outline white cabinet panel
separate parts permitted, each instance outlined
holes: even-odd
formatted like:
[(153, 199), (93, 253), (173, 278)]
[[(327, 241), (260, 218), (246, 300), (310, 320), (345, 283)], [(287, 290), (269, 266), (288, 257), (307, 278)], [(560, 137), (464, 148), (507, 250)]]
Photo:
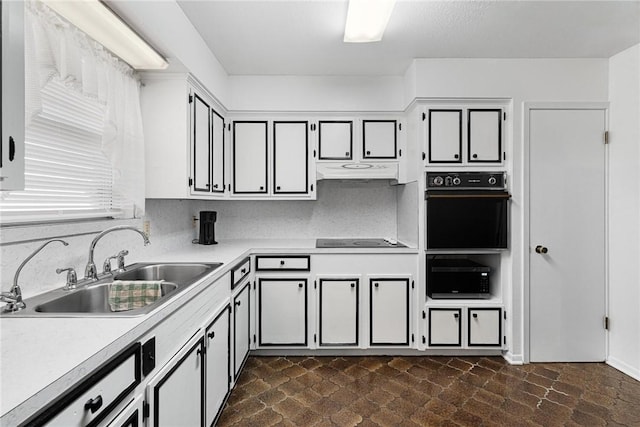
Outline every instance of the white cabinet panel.
[(229, 330), (230, 310), (227, 306), (206, 330), (205, 340), (206, 346), (206, 379), (205, 412), (206, 426), (211, 426), (220, 410), (229, 390), (230, 379), (229, 340)]
[(460, 347), (462, 343), (461, 314), (461, 309), (435, 308), (429, 308), (429, 324), (428, 328), (429, 334), (429, 346), (447, 346)]
[(236, 194), (267, 194), (267, 121), (247, 122), (235, 121), (233, 125), (233, 192)]
[(237, 378), (249, 352), (250, 342), (250, 285), (248, 281), (245, 286), (233, 300), (234, 328), (234, 378)]
[(502, 150), (502, 144), (501, 140), (502, 134), (502, 110), (498, 109), (489, 110), (485, 109), (468, 109), (468, 162), (501, 162)]
[(296, 122), (279, 122), (277, 121), (273, 123), (274, 131), (273, 145), (274, 151), (274, 194), (305, 194), (308, 192), (309, 170), (309, 151), (308, 122), (304, 121)]
[(174, 426), (203, 426), (203, 397), (204, 393), (203, 386), (203, 348), (204, 340), (201, 333), (194, 336), (158, 373), (148, 384), (146, 390), (146, 398), (150, 405), (148, 425), (173, 427)]
[(318, 136), (319, 156), (319, 160), (351, 160), (353, 157), (353, 121), (319, 121), (318, 125), (319, 131)]
[(99, 424), (102, 425), (106, 425), (109, 427), (139, 427), (143, 425), (143, 404), (144, 402), (143, 395), (138, 395), (118, 414), (106, 424)]
[(363, 159), (397, 159), (397, 135), (396, 130), (397, 120), (363, 120)]
[(289, 278), (284, 279), (276, 278), (260, 278), (258, 282), (259, 342), (260, 346), (307, 346), (307, 279)]
[(193, 93), (192, 115), (191, 120), (192, 132), (193, 162), (194, 191), (210, 192), (210, 135), (211, 125), (210, 106), (199, 96)]
[(502, 341), (501, 314), (502, 312), (501, 308), (468, 308), (468, 346), (502, 346)]
[(370, 314), (371, 318), (370, 331), (370, 345), (409, 345), (409, 279), (370, 278)]
[(462, 160), (462, 110), (446, 110), (430, 109), (428, 113), (428, 161), (431, 163), (460, 163)]
[(223, 193), (225, 189), (225, 170), (224, 166), (225, 160), (224, 152), (225, 134), (225, 125), (224, 118), (214, 110), (211, 110), (212, 116), (211, 159), (212, 179), (211, 192)]
[(320, 313), (319, 342), (320, 346), (333, 346), (358, 345), (359, 312), (358, 308), (359, 302), (359, 279), (319, 279), (319, 297)]
[(2, 13), (1, 39), (2, 47), (2, 71), (2, 91), (0, 157), (0, 190), (23, 190), (24, 186), (25, 112), (25, 96), (24, 89), (25, 75), (24, 52), (24, 3), (15, 1), (2, 1), (0, 5)]

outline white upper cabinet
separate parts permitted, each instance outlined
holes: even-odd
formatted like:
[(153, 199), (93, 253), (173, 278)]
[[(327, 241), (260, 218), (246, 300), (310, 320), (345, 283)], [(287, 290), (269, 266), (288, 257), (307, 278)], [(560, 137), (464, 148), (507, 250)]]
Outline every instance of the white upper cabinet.
[(428, 121), (427, 154), (429, 163), (460, 163), (462, 160), (462, 110), (442, 110), (430, 109), (428, 113)]
[(211, 191), (215, 193), (224, 193), (225, 189), (225, 122), (223, 117), (214, 110), (211, 110), (211, 134), (211, 151), (212, 155), (211, 168), (211, 174), (212, 178)]
[(363, 159), (397, 159), (397, 149), (398, 143), (396, 130), (397, 124), (397, 120), (363, 120), (362, 125), (363, 139)]
[(209, 192), (211, 187), (210, 162), (211, 157), (210, 154), (211, 147), (210, 140), (211, 122), (210, 107), (198, 94), (192, 94), (192, 110), (191, 125), (192, 129), (193, 169), (193, 191), (200, 191)]
[(2, 74), (2, 108), (0, 152), (0, 190), (24, 190), (25, 108), (25, 96), (24, 89), (25, 78), (24, 51), (24, 2), (4, 1), (0, 3), (1, 16), (1, 32), (2, 54), (1, 70)]
[(267, 121), (235, 121), (233, 124), (233, 194), (267, 194), (268, 169), (267, 158), (268, 150)]
[(318, 121), (318, 160), (353, 160), (353, 120)]
[(306, 194), (309, 190), (309, 146), (308, 121), (298, 121), (294, 122), (276, 121), (273, 123), (274, 179), (274, 194)]
[(472, 163), (477, 162), (486, 162), (497, 163), (501, 162), (502, 150), (502, 110), (498, 109), (468, 109), (468, 162)]

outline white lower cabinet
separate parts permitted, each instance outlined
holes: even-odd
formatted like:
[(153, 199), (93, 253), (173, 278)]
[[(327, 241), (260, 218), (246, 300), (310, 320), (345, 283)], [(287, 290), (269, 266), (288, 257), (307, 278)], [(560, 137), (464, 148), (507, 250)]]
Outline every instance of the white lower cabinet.
[(144, 421), (143, 414), (143, 407), (144, 399), (142, 393), (133, 399), (124, 409), (109, 422), (106, 426), (111, 427), (141, 427)]
[(233, 299), (233, 308), (234, 330), (233, 334), (234, 338), (234, 379), (238, 378), (242, 367), (248, 355), (250, 344), (250, 283), (248, 280), (244, 286), (240, 287), (240, 291)]
[(445, 346), (458, 347), (462, 345), (462, 333), (461, 308), (429, 308), (429, 323), (428, 332), (429, 338), (428, 345), (432, 347), (439, 346)]
[(429, 347), (453, 347), (476, 348), (480, 347), (491, 348), (504, 348), (505, 344), (503, 334), (503, 307), (428, 307), (428, 325), (427, 330)]
[(486, 346), (501, 347), (503, 343), (502, 332), (502, 308), (468, 308), (468, 346)]
[(207, 328), (205, 334), (205, 412), (206, 426), (212, 426), (222, 408), (224, 402), (230, 389), (230, 327), (230, 308), (228, 305), (213, 321)]
[(409, 317), (410, 307), (410, 279), (382, 278), (370, 278), (370, 342), (371, 346), (390, 345), (409, 345), (409, 337), (410, 321)]
[(319, 346), (357, 346), (359, 342), (359, 278), (321, 278), (318, 280), (319, 290)]
[(258, 278), (258, 328), (259, 346), (307, 346), (307, 278), (289, 277), (285, 278)]
[(146, 398), (149, 406), (148, 426), (202, 426), (204, 422), (204, 342), (204, 337), (199, 332), (185, 344), (181, 349), (149, 382), (146, 388)]

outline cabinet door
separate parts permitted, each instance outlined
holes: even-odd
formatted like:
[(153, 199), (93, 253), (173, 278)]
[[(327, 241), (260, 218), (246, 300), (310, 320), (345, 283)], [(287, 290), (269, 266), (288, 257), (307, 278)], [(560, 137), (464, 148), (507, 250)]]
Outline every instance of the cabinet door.
[(284, 279), (260, 278), (259, 283), (259, 300), (258, 304), (259, 316), (259, 345), (264, 346), (307, 346), (307, 279), (291, 278)]
[(370, 345), (409, 345), (409, 279), (378, 279), (372, 278), (370, 282)]
[(502, 110), (498, 109), (468, 109), (468, 162), (497, 163), (501, 162), (502, 150)]
[(204, 390), (204, 371), (203, 367), (204, 339), (201, 332), (193, 337), (159, 372), (147, 385), (146, 398), (150, 405), (148, 426), (204, 426), (203, 406)]
[(435, 308), (429, 308), (429, 346), (444, 346), (461, 347), (461, 309)]
[(192, 97), (191, 137), (192, 139), (193, 161), (193, 188), (194, 192), (209, 192), (211, 183), (210, 172), (210, 157), (211, 119), (209, 105), (200, 97), (193, 92)]
[(430, 109), (428, 113), (428, 159), (429, 163), (461, 163), (462, 159), (462, 110), (442, 110)]
[(308, 122), (304, 121), (296, 122), (280, 122), (276, 121), (273, 125), (274, 172), (274, 194), (304, 194), (308, 193), (309, 169), (309, 151)]
[(224, 118), (218, 114), (215, 110), (211, 110), (212, 123), (211, 160), (212, 180), (211, 191), (215, 193), (223, 193), (225, 189), (224, 166), (224, 159), (225, 125)]
[(363, 159), (393, 159), (397, 158), (397, 147), (396, 120), (363, 120)]
[(205, 343), (206, 341), (206, 365), (205, 412), (206, 426), (212, 426), (218, 414), (229, 391), (230, 377), (230, 360), (229, 356), (230, 342), (230, 332), (229, 328), (230, 314), (230, 308), (227, 306), (206, 330)]
[(468, 346), (501, 346), (502, 335), (501, 308), (468, 308)]
[(319, 121), (318, 126), (318, 136), (319, 160), (352, 160), (353, 156), (353, 121)]
[(139, 395), (122, 410), (122, 411), (106, 424), (99, 424), (102, 425), (106, 425), (109, 427), (142, 427), (143, 423), (143, 404), (144, 400), (142, 395)]
[(2, 59), (1, 64), (1, 81), (2, 104), (1, 113), (0, 168), (0, 190), (23, 190), (24, 186), (25, 114), (25, 101), (24, 84), (25, 80), (24, 47), (24, 2), (4, 1), (0, 3), (1, 13), (1, 55)]
[(236, 296), (233, 300), (234, 326), (234, 378), (237, 378), (249, 352), (250, 340), (250, 287), (248, 281), (245, 286)]
[(359, 324), (358, 319), (359, 313), (358, 309), (359, 301), (359, 279), (319, 279), (319, 301), (320, 309), (319, 342), (320, 346), (358, 346), (358, 332)]
[(265, 194), (268, 192), (267, 183), (267, 121), (249, 122), (235, 121), (233, 125), (233, 192), (236, 194)]

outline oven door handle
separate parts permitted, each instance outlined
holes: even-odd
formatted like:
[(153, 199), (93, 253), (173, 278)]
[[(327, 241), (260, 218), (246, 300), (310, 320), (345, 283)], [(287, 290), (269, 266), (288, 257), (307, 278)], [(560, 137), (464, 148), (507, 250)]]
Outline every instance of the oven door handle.
[(425, 193), (425, 199), (510, 199), (511, 195), (508, 193), (496, 193), (494, 194), (490, 193), (474, 194), (470, 193), (458, 194), (449, 194)]

